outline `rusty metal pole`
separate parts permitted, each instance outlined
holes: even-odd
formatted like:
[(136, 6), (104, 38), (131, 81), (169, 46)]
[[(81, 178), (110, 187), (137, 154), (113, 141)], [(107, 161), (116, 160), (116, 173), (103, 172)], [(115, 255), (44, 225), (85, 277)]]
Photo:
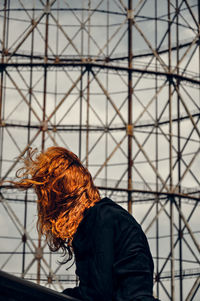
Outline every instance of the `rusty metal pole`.
[(48, 27), (49, 19), (49, 8), (50, 10), (49, 4), (49, 0), (47, 0), (46, 3), (46, 17), (45, 34), (45, 46), (44, 63), (44, 82), (43, 99), (43, 115), (42, 122), (43, 120), (42, 129), (42, 151), (44, 151), (45, 143), (45, 139), (46, 123), (45, 119), (46, 111), (46, 103), (47, 85), (47, 68), (45, 64), (48, 62), (48, 31), (49, 25)]
[[(171, 63), (172, 57), (171, 59), (172, 54), (171, 45), (171, 19), (170, 10), (171, 0), (168, 0), (168, 58), (169, 86), (168, 92), (169, 100), (169, 170), (170, 192), (173, 188), (173, 156), (172, 149), (173, 145), (172, 132), (172, 83), (171, 71), (172, 73)], [(174, 274), (174, 228), (173, 230), (174, 218), (173, 197), (169, 199), (170, 201), (170, 241), (171, 259), (170, 263), (171, 275), (171, 300), (174, 301), (175, 299), (175, 295)]]
[[(45, 42), (44, 65), (44, 81), (43, 100), (43, 109), (42, 128), (42, 152), (44, 151), (45, 145), (45, 133), (47, 125), (46, 122), (45, 118), (46, 114), (46, 105), (47, 85), (47, 68), (45, 64), (47, 63), (48, 59), (48, 35), (49, 11), (50, 7), (49, 4), (49, 0), (47, 0), (46, 3), (46, 15), (45, 34)], [(38, 247), (36, 257), (37, 255), (37, 282), (39, 285), (40, 281), (41, 263), (42, 254), (41, 237), (41, 233), (38, 233)]]
[[(156, 220), (156, 268), (155, 266), (156, 272), (156, 294), (159, 299), (160, 276), (159, 278), (159, 216)], [(158, 121), (158, 96), (156, 95), (155, 103), (156, 103), (155, 109), (156, 119), (156, 129), (155, 148), (155, 153), (156, 167), (157, 171), (159, 168), (159, 140)], [(157, 49), (158, 45), (158, 21), (157, 17), (158, 15), (158, 5), (157, 0), (155, 0), (155, 10), (154, 8), (155, 16), (155, 49)], [(159, 209), (159, 195), (155, 195), (156, 201), (156, 214), (158, 217)], [(157, 175), (156, 176), (156, 191), (159, 191), (159, 179)], [(158, 79), (156, 76), (155, 81), (155, 93), (158, 89)], [(158, 70), (158, 64), (157, 59), (155, 63), (156, 73)]]
[[(88, 167), (89, 161), (89, 116), (90, 98), (90, 69), (88, 69), (87, 72), (87, 109), (86, 126), (86, 167)], [(90, 60), (90, 21), (91, 5), (91, 1), (89, 0), (88, 3), (88, 63)]]
[(133, 17), (132, 0), (129, 0), (128, 5), (128, 10), (127, 14), (128, 22), (128, 68), (130, 69), (128, 72), (128, 122), (127, 126), (128, 144), (128, 210), (132, 215), (132, 167), (133, 163), (132, 156), (132, 142), (133, 136), (132, 138), (133, 133), (132, 116), (132, 95), (133, 91), (132, 84), (132, 60), (133, 56), (132, 49), (132, 35), (133, 21)]
[[(79, 115), (79, 150), (78, 154), (80, 159), (81, 159), (82, 153), (82, 127), (83, 103), (83, 77), (81, 77), (80, 82), (80, 98)], [(81, 28), (81, 59), (83, 59), (84, 55), (84, 26), (85, 26), (84, 24)], [(82, 4), (81, 21), (83, 25), (84, 23), (84, 2), (83, 0)], [(81, 76), (83, 72), (83, 66), (81, 66), (80, 70)], [(78, 280), (77, 283), (78, 285)]]
[[(33, 59), (34, 39), (34, 30), (31, 35), (31, 47), (30, 66), (30, 71), (29, 90), (29, 103), (30, 105), (28, 109), (28, 122), (27, 127), (28, 131), (27, 136), (27, 144), (31, 143), (30, 142), (31, 127), (31, 112), (32, 96), (33, 76), (33, 65), (32, 67)], [(22, 237), (23, 244), (22, 259), (22, 278), (24, 278), (25, 269), (26, 253), (26, 247), (27, 237), (25, 232)], [(28, 206), (28, 191), (25, 192), (24, 205), (24, 228), (26, 231), (27, 226), (27, 222)], [(34, 6), (33, 13), (31, 22), (33, 26), (33, 24), (35, 15), (35, 8)]]
[[(0, 175), (1, 177), (2, 165), (3, 146), (3, 124), (2, 120), (3, 114), (3, 92), (4, 74), (4, 69), (0, 70)], [(3, 27), (2, 46), (2, 57), (1, 61), (2, 65), (4, 63), (4, 59), (6, 40), (6, 27), (7, 9), (7, 0), (5, 0), (4, 3), (4, 16)]]
[[(109, 101), (107, 96), (106, 95), (105, 112), (106, 112), (105, 117), (105, 124), (106, 128), (105, 139), (105, 161), (108, 156), (109, 137), (108, 136), (108, 116), (109, 118), (108, 109), (108, 105)], [(109, 29), (110, 29), (109, 25), (110, 19), (109, 13), (107, 13), (107, 19), (106, 34), (106, 38), (108, 45), (106, 51), (107, 51), (106, 54), (107, 58), (109, 58), (109, 38), (110, 33)], [(105, 170), (105, 187), (107, 187), (108, 183), (108, 167), (106, 163)], [(109, 70), (107, 70), (106, 75), (106, 90), (109, 91)], [(107, 10), (108, 12), (110, 8), (109, 4), (109, 0), (107, 0)], [(107, 190), (106, 192), (106, 197), (107, 195)]]
[[(177, 126), (177, 139), (178, 139), (177, 143), (178, 157), (177, 162), (178, 160), (178, 182), (179, 184), (178, 188), (178, 192), (181, 193), (181, 182), (180, 184), (181, 176), (181, 124), (180, 117), (181, 119), (180, 110), (180, 101), (179, 92), (177, 95), (177, 117), (178, 121)], [(183, 301), (183, 273), (182, 252), (182, 221), (180, 213), (179, 212), (178, 224), (178, 228), (179, 228), (178, 232), (179, 246), (179, 273), (180, 277), (179, 280), (179, 287), (180, 301)], [(178, 63), (180, 58), (179, 51), (179, 4), (179, 0), (176, 0), (176, 9), (177, 13), (176, 18), (176, 58), (177, 70), (177, 74), (179, 74), (179, 63)], [(178, 78), (176, 82), (177, 88), (178, 92), (179, 90), (179, 80)], [(181, 208), (181, 197), (179, 197), (178, 203), (179, 205), (180, 210)]]

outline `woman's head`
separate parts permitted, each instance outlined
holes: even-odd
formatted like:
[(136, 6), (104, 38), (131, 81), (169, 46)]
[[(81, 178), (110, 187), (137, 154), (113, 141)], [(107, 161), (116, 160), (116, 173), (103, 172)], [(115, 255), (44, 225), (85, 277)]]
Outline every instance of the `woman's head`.
[(100, 198), (98, 190), (94, 185), (90, 173), (82, 164), (76, 155), (65, 148), (59, 147), (50, 147), (43, 153), (41, 153), (35, 157), (35, 152), (29, 152), (28, 156), (24, 159), (24, 167), (17, 172), (17, 177), (22, 179), (18, 182), (14, 182), (15, 186), (19, 188), (26, 189), (33, 188), (37, 194), (38, 216), (38, 220), (37, 225), (38, 231), (45, 235), (51, 249), (56, 251), (61, 247), (64, 251), (66, 247), (70, 247), (75, 233), (82, 218), (85, 210), (94, 205)]

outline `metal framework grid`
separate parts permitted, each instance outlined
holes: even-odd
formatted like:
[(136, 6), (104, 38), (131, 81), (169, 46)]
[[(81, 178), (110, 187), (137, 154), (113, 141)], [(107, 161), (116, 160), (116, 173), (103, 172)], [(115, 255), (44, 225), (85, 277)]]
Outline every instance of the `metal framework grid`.
[[(12, 179), (20, 165), (20, 160), (29, 147), (44, 149), (51, 145), (65, 146), (78, 154), (84, 164), (89, 168), (103, 196), (106, 195), (125, 206), (141, 224), (148, 238), (155, 263), (155, 275), (154, 294), (164, 300), (197, 300), (199, 284), (199, 245), (197, 240), (199, 219), (197, 214), (199, 206), (199, 157), (200, 143), (199, 115), (200, 57), (199, 37), (200, 1), (178, 0), (91, 0), (75, 1), (59, 0), (19, 0), (13, 1), (5, 0), (0, 2), (0, 137), (0, 174), (2, 180)], [(1, 269), (61, 290), (64, 282), (76, 282), (75, 276), (68, 273), (55, 263), (54, 255), (49, 253), (46, 243), (36, 234), (35, 227), (36, 214), (35, 197), (32, 192), (25, 193), (8, 189), (7, 184), (1, 182), (0, 201), (0, 263)]]

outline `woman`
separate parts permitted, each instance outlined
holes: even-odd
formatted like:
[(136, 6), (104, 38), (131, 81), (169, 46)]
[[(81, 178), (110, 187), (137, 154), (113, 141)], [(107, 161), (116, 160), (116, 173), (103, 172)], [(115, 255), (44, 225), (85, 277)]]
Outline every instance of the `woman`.
[(155, 300), (152, 295), (153, 279), (153, 263), (147, 240), (140, 226), (128, 212), (108, 198), (101, 199), (98, 189), (94, 185), (90, 173), (82, 164), (76, 155), (63, 147), (51, 147), (33, 159), (34, 153), (30, 153), (24, 161), (24, 167), (18, 171), (17, 175), (20, 180), (14, 183), (16, 187), (25, 189), (33, 188), (37, 195), (38, 217), (37, 228), (39, 232), (45, 236), (52, 251), (62, 250), (67, 257), (63, 264), (72, 259), (72, 255), (74, 252), (76, 264), (76, 273), (79, 278), (79, 286), (72, 289), (68, 288), (63, 293), (85, 301), (140, 301), (146, 301)]

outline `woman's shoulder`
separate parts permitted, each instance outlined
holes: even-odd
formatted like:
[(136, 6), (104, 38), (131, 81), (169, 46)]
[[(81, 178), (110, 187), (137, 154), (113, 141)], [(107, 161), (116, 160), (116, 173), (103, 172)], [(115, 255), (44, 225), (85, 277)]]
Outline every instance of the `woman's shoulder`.
[(106, 197), (104, 198), (103, 198), (98, 202), (95, 204), (94, 208), (94, 210), (96, 206), (96, 210), (101, 210), (101, 212), (109, 214), (114, 214), (116, 216), (123, 216), (127, 218), (133, 220), (131, 219), (135, 220), (131, 214), (124, 208), (121, 205)]
[(140, 229), (141, 228), (137, 221), (136, 220), (127, 210), (117, 203), (110, 199), (106, 197), (97, 202), (93, 208), (93, 211), (97, 218), (98, 216), (98, 223), (106, 224), (110, 225), (114, 225), (118, 227), (122, 230), (128, 227), (132, 228), (133, 227)]
[(94, 206), (89, 208), (85, 213), (84, 217), (80, 224), (78, 228), (77, 235), (80, 234), (92, 233), (94, 231), (99, 228), (114, 227), (121, 231), (128, 229), (134, 228), (140, 230), (140, 226), (132, 215), (128, 211), (118, 204), (109, 198), (105, 197), (100, 200), (101, 201), (96, 202)]

